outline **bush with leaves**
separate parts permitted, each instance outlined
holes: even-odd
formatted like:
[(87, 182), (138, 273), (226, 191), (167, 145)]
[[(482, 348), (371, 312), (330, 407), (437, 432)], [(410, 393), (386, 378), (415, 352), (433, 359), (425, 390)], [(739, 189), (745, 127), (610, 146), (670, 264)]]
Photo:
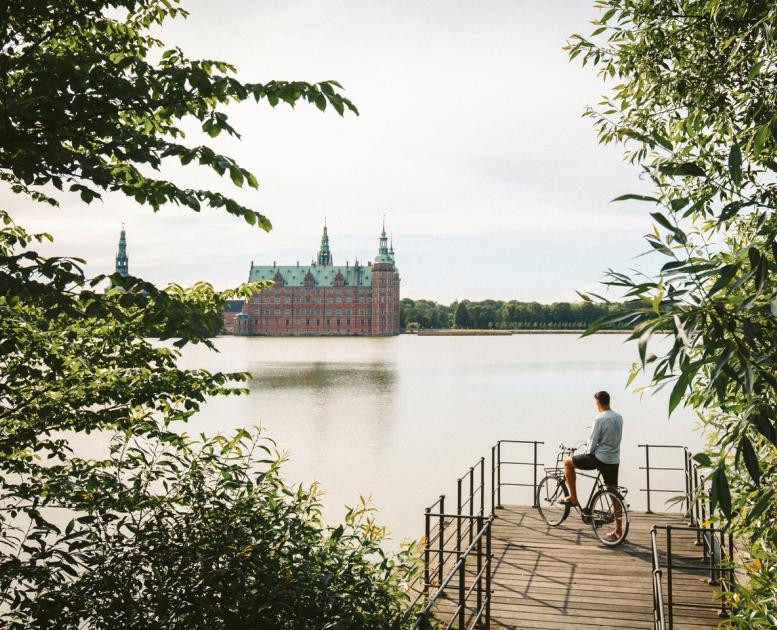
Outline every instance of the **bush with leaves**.
[[(657, 273), (610, 273), (607, 283), (643, 303), (640, 323), (632, 321), (640, 359), (634, 371), (649, 370), (655, 387), (671, 387), (669, 411), (684, 403), (696, 409), (708, 429), (709, 445), (697, 460), (709, 469), (711, 500), (724, 522), (747, 547), (753, 562), (744, 561), (750, 576), (734, 595), (733, 624), (748, 628), (777, 626), (777, 424), (777, 212), (777, 52), (775, 38), (777, 6), (774, 2), (742, 0), (598, 0), (600, 13), (591, 36), (573, 35), (568, 42), (569, 54), (595, 66), (613, 87), (598, 106), (586, 112), (594, 121), (602, 143), (624, 142), (628, 160), (640, 166), (654, 190), (653, 195), (627, 194), (618, 199), (642, 201), (654, 205), (655, 230), (646, 236), (651, 251), (662, 260)], [(658, 332), (669, 332), (673, 344), (657, 357), (650, 339)], [(610, 324), (606, 317), (593, 328)]]
[[(363, 504), (350, 512), (340, 527), (324, 527), (316, 490), (287, 486), (279, 474), (280, 458), (256, 430), (242, 430), (233, 437), (187, 437), (184, 424), (211, 396), (241, 394), (246, 375), (178, 369), (179, 348), (188, 343), (205, 343), (222, 328), (221, 310), (229, 297), (251, 297), (261, 283), (218, 293), (208, 284), (160, 289), (135, 277), (85, 277), (80, 259), (40, 257), (33, 249), (49, 235), (30, 235), (0, 208), (0, 607), (6, 627), (173, 628), (305, 628), (398, 627), (408, 601), (403, 580), (416, 570), (410, 553), (386, 555), (380, 547), (384, 534)], [(166, 158), (228, 174), (233, 185), (258, 186), (254, 174), (205, 145), (184, 145), (181, 125), (185, 119), (198, 120), (206, 136), (235, 133), (222, 106), (249, 99), (275, 104), (308, 101), (320, 109), (355, 110), (334, 81), (243, 83), (225, 62), (194, 60), (148, 35), (149, 29), (184, 13), (175, 0), (41, 0), (0, 6), (0, 180), (21, 196), (57, 205), (57, 189), (77, 193), (88, 204), (105, 191), (119, 191), (156, 210), (171, 202), (199, 211), (201, 204), (223, 209), (269, 231), (268, 218), (217, 191), (183, 188), (158, 174)], [(170, 347), (147, 341), (152, 336), (173, 341)]]

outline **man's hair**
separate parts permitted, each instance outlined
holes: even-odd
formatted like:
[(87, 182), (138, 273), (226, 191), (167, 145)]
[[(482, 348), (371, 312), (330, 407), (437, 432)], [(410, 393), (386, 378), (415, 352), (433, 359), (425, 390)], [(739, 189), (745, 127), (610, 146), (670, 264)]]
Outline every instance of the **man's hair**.
[(610, 405), (610, 396), (608, 392), (604, 391), (597, 391), (594, 396), (597, 401), (603, 405)]

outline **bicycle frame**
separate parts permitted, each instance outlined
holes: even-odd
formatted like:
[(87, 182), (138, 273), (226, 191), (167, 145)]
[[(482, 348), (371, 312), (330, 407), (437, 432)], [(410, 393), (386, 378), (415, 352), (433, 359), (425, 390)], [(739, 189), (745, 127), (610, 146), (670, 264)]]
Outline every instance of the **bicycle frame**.
[[(591, 512), (593, 499), (597, 492), (608, 487), (603, 482), (601, 472), (598, 470), (596, 475), (588, 474), (576, 469), (576, 475), (586, 477), (594, 480), (592, 487), (584, 508), (582, 504), (574, 507), (579, 510), (584, 521)], [(557, 455), (556, 466), (553, 468), (544, 468), (546, 474), (552, 474), (565, 481), (564, 471), (562, 465), (564, 458), (574, 454), (577, 448), (561, 447)], [(624, 499), (629, 490), (621, 486), (612, 486)]]

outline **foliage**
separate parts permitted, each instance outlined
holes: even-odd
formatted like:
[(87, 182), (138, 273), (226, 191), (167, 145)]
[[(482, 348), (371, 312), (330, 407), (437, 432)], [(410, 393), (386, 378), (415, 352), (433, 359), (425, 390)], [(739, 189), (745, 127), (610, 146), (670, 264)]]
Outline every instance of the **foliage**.
[[(777, 160), (777, 54), (774, 47), (777, 6), (773, 2), (741, 0), (601, 0), (597, 4), (601, 11), (590, 38), (575, 34), (568, 42), (569, 55), (596, 66), (613, 87), (598, 107), (589, 110), (602, 143), (624, 142), (629, 160), (641, 167), (654, 189), (652, 195), (626, 194), (618, 199), (643, 201), (653, 205), (654, 232), (645, 236), (650, 249), (661, 261), (659, 271), (643, 275), (611, 272), (609, 284), (642, 301), (641, 320), (634, 328), (640, 359), (639, 369), (650, 370), (655, 387), (671, 387), (669, 411), (684, 403), (696, 408), (710, 430), (710, 446), (701, 461), (710, 467), (711, 499), (735, 534), (747, 542), (756, 561), (749, 565), (753, 578), (739, 591), (733, 623), (745, 627), (774, 627), (777, 610), (775, 606), (777, 547), (777, 426), (777, 282), (777, 216)], [(669, 331), (673, 342), (667, 351), (655, 356), (650, 340), (658, 329)]]
[[(476, 302), (465, 300), (446, 306), (427, 300), (415, 300), (404, 298), (400, 304), (400, 319), (402, 327), (409, 327), (409, 323), (417, 323), (420, 328), (463, 328), (486, 329), (584, 329), (598, 319), (612, 314), (625, 315), (629, 310), (622, 304), (597, 304), (587, 301), (575, 303), (559, 302), (546, 305), (535, 302), (528, 302), (487, 300)], [(617, 322), (613, 322), (610, 327), (616, 328), (621, 325)]]
[[(179, 369), (179, 348), (187, 343), (205, 343), (221, 329), (221, 311), (228, 298), (246, 298), (264, 286), (256, 283), (220, 293), (204, 283), (160, 289), (135, 277), (86, 277), (77, 258), (45, 258), (34, 251), (35, 244), (52, 237), (29, 234), (0, 209), (0, 602), (6, 627), (175, 628), (230, 628), (395, 627), (408, 601), (402, 579), (415, 571), (412, 552), (387, 555), (379, 547), (385, 534), (362, 502), (337, 528), (323, 526), (317, 489), (286, 486), (280, 474), (281, 458), (257, 429), (241, 430), (232, 437), (187, 437), (184, 424), (210, 396), (242, 394), (245, 375)], [(312, 84), (297, 82), (241, 83), (227, 63), (191, 60), (147, 35), (167, 18), (185, 14), (174, 0), (70, 0), (2, 4), (0, 61), (0, 177), (14, 192), (56, 205), (55, 190), (78, 193), (87, 204), (107, 190), (121, 192), (157, 210), (170, 201), (199, 211), (201, 204), (224, 209), (268, 230), (268, 218), (216, 191), (185, 189), (152, 173), (164, 167), (166, 157), (211, 168), (237, 185), (258, 185), (252, 173), (205, 145), (182, 145), (184, 120), (196, 120), (207, 135), (236, 134), (221, 106), (250, 98), (271, 103), (309, 101), (320, 109), (355, 110), (334, 81)]]
[(202, 205), (223, 209), (269, 231), (271, 224), (266, 216), (216, 191), (182, 188), (170, 180), (150, 175), (171, 159), (183, 165), (201, 165), (230, 178), (235, 186), (259, 187), (256, 177), (229, 157), (216, 152), (205, 144), (184, 144), (183, 119), (197, 121), (209, 138), (225, 133), (239, 138), (222, 106), (248, 100), (294, 104), (301, 100), (315, 104), (322, 112), (329, 105), (342, 115), (346, 109), (356, 112), (355, 106), (338, 92), (340, 85), (333, 80), (317, 83), (274, 81), (262, 84), (240, 82), (234, 75), (235, 67), (221, 61), (188, 59), (179, 47), (167, 48), (147, 31), (162, 25), (167, 18), (188, 15), (177, 0), (37, 0), (2, 4), (0, 59), (0, 130), (0, 180), (9, 183), (13, 190), (56, 205), (57, 201), (42, 185), (79, 193), (85, 203), (101, 197), (100, 190), (119, 191), (156, 211), (169, 202), (200, 211)]

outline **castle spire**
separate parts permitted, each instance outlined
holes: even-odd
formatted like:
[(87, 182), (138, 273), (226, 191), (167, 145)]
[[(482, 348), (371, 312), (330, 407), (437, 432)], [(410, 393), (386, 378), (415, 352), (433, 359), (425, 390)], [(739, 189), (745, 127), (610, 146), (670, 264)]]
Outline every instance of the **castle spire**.
[(388, 239), (385, 228), (385, 217), (384, 215), (382, 230), (379, 240), (379, 245), (378, 254), (374, 261), (377, 263), (391, 263), (393, 260), (388, 248)]
[(329, 240), (327, 226), (325, 217), (324, 222), (323, 232), (321, 240), (321, 244), (317, 259), (317, 264), (321, 266), (332, 266), (332, 257), (329, 245)]
[(129, 274), (128, 269), (128, 260), (126, 240), (126, 233), (124, 224), (122, 222), (122, 227), (119, 240), (118, 249), (115, 261), (115, 272), (123, 276), (127, 276)]

